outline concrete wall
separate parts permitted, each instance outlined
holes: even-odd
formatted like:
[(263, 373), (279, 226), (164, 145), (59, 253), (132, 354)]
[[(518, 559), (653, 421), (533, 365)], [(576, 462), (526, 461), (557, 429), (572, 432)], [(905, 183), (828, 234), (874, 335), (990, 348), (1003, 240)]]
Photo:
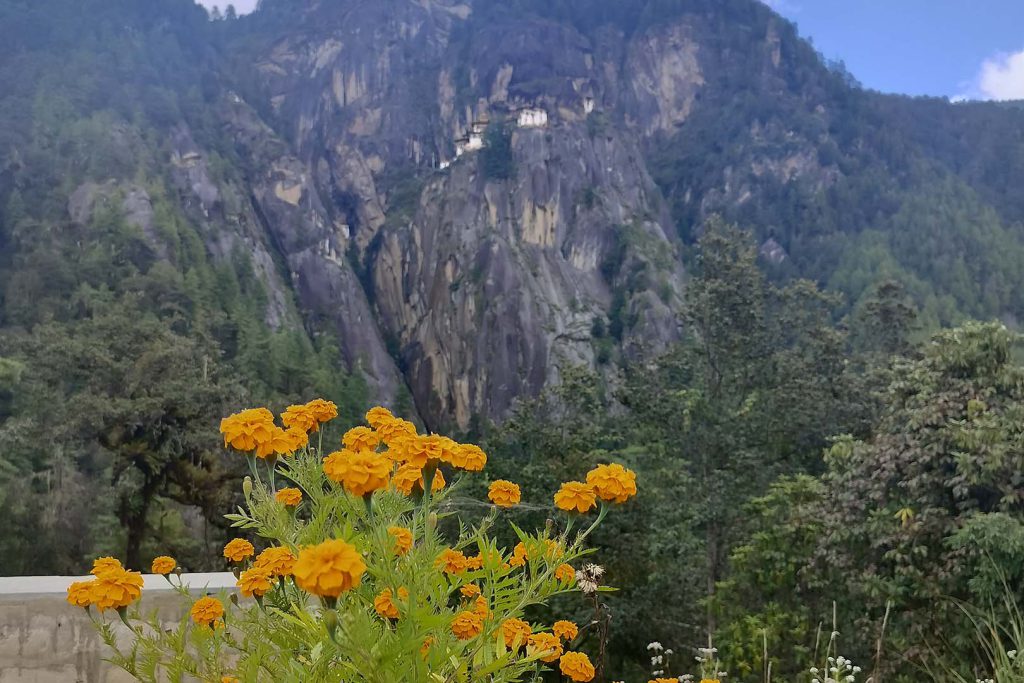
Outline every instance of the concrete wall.
[[(0, 579), (0, 683), (127, 683), (135, 679), (103, 661), (109, 654), (85, 610), (71, 606), (65, 600), (67, 587), (71, 582), (92, 577), (14, 577)], [(145, 575), (142, 603), (144, 613), (156, 609), (171, 619), (180, 619), (183, 607), (182, 598), (170, 591), (165, 579), (159, 576)], [(181, 578), (197, 597), (207, 590), (213, 591), (235, 586), (235, 578), (229, 573), (186, 574)], [(113, 612), (108, 611), (104, 618), (115, 623), (122, 638), (126, 638), (129, 633)]]

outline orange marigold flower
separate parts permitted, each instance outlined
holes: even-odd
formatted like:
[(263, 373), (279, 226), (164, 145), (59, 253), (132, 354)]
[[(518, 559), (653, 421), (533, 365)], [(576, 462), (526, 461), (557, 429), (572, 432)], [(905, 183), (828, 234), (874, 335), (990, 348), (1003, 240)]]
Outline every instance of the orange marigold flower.
[(287, 507), (296, 507), (301, 503), (302, 497), (302, 493), (300, 489), (296, 488), (282, 488), (275, 493), (274, 497), (277, 502)]
[(74, 582), (67, 588), (67, 602), (74, 606), (86, 608), (93, 604), (93, 589), (95, 584), (95, 580), (89, 581)]
[(272, 424), (265, 430), (260, 432), (256, 437), (256, 456), (264, 459), (279, 455), (285, 456), (293, 453), (299, 447), (295, 434)]
[(221, 683), (240, 683), (239, 679), (235, 677), (225, 675), (221, 677)]
[(261, 596), (272, 590), (272, 575), (270, 569), (265, 566), (256, 565), (241, 573), (237, 583), (241, 593), (245, 597)]
[(193, 621), (197, 624), (201, 626), (213, 627), (217, 621), (223, 618), (224, 614), (224, 607), (220, 600), (210, 596), (206, 596), (196, 601), (191, 607), (190, 614)]
[(426, 658), (433, 643), (435, 639), (431, 636), (427, 636), (424, 640), (422, 644), (420, 649), (420, 653), (423, 658)]
[[(374, 609), (382, 618), (391, 619), (397, 619), (399, 615), (398, 607), (393, 603), (393, 594), (390, 588), (386, 588), (374, 598)], [(409, 595), (408, 590), (404, 587), (399, 587), (398, 591), (398, 595), (401, 600), (407, 600)]]
[(391, 473), (391, 464), (386, 458), (367, 450), (355, 452), (346, 450), (331, 453), (324, 461), (323, 470), (328, 478), (343, 485), (346, 490), (356, 496), (366, 495), (387, 486)]
[(236, 538), (228, 542), (225, 546), (223, 552), (223, 556), (230, 561), (234, 563), (241, 563), (246, 559), (254, 555), (254, 546), (248, 540)]
[(293, 427), (285, 430), (285, 434), (291, 441), (289, 454), (307, 446), (309, 442), (309, 436), (306, 431)]
[(596, 506), (596, 493), (590, 485), (580, 482), (572, 481), (563, 483), (554, 496), (554, 502), (557, 508), (569, 512), (585, 513)]
[(526, 644), (527, 640), (532, 632), (532, 629), (528, 623), (520, 619), (512, 617), (502, 622), (501, 627), (502, 633), (507, 647), (517, 649)]
[(305, 407), (314, 416), (318, 423), (324, 423), (330, 421), (338, 416), (338, 410), (335, 403), (318, 398), (307, 403)]
[(102, 611), (109, 609), (120, 609), (129, 605), (141, 596), (141, 591), (144, 582), (141, 573), (129, 571), (122, 568), (117, 568), (102, 571), (92, 583), (91, 596), (92, 602)]
[(394, 547), (396, 555), (400, 556), (405, 554), (412, 548), (413, 542), (413, 535), (411, 530), (404, 527), (393, 526), (388, 528), (388, 534), (395, 538), (395, 542)]
[(158, 556), (152, 561), (151, 568), (151, 574), (168, 575), (176, 568), (177, 564), (175, 559), (169, 556)]
[(489, 486), (488, 496), (489, 500), (494, 504), (500, 507), (512, 507), (520, 503), (521, 499), (521, 493), (520, 488), (517, 484), (504, 480), (496, 480)]
[(618, 463), (607, 465), (599, 465), (589, 472), (586, 478), (587, 484), (592, 486), (597, 496), (603, 500), (618, 503), (623, 503), (631, 497), (637, 495), (636, 474)]
[(256, 448), (259, 441), (265, 440), (274, 422), (274, 415), (265, 408), (257, 408), (245, 410), (222, 419), (220, 426), (220, 430), (224, 438), (225, 447), (229, 446), (240, 451), (250, 451)]
[[(678, 683), (678, 678), (656, 678), (654, 679), (650, 679), (647, 683)], [(701, 683), (719, 683), (717, 679), (714, 680), (710, 679), (702, 679)]]
[(472, 556), (468, 556), (466, 559), (466, 570), (477, 570), (482, 569), (484, 560), (483, 556), (479, 554)]
[(254, 562), (254, 566), (266, 569), (272, 576), (291, 576), (295, 565), (296, 559), (289, 548), (282, 546), (271, 546), (262, 551)]
[[(406, 463), (399, 467), (392, 480), (396, 490), (407, 496), (412, 495), (414, 490), (423, 491), (425, 484), (421, 468), (411, 463)], [(431, 488), (432, 492), (436, 492), (442, 490), (446, 484), (445, 478), (440, 470), (436, 470), (432, 481)]]
[(306, 433), (318, 430), (318, 421), (314, 412), (310, 409), (308, 405), (290, 405), (281, 415), (281, 420), (285, 427), (297, 429)]
[(366, 570), (366, 565), (361, 556), (354, 546), (342, 540), (328, 540), (318, 545), (302, 548), (293, 570), (294, 580), (299, 587), (309, 593), (323, 597), (338, 597), (341, 593), (359, 586), (362, 575)]
[(487, 601), (482, 595), (476, 597), (472, 611), (478, 615), (483, 619), (487, 617), (490, 613)]
[(556, 568), (554, 575), (558, 581), (571, 584), (575, 579), (575, 571), (573, 567), (567, 563), (563, 563)]
[(456, 615), (451, 625), (451, 629), (454, 635), (460, 640), (470, 640), (483, 632), (483, 617), (479, 614), (473, 611), (463, 611)]
[(701, 683), (720, 683), (719, 679), (701, 679)]
[(562, 645), (560, 639), (552, 633), (543, 632), (535, 634), (529, 636), (527, 644), (527, 654), (531, 656), (542, 653), (547, 653), (540, 656), (541, 661), (551, 663), (559, 659), (563, 651)]
[(390, 410), (380, 406), (376, 406), (367, 411), (365, 418), (366, 422), (374, 429), (379, 429), (382, 424), (396, 419)]
[(565, 620), (560, 620), (555, 622), (552, 628), (555, 635), (564, 640), (570, 641), (576, 638), (578, 634), (578, 626), (573, 622)]
[(411, 422), (403, 419), (393, 418), (375, 425), (375, 429), (381, 441), (390, 447), (405, 438), (417, 436), (417, 431), (415, 425)]
[(520, 567), (525, 565), (528, 557), (527, 549), (523, 542), (520, 542), (514, 547), (512, 556), (509, 560), (509, 564), (513, 567)]
[(450, 574), (460, 574), (466, 570), (466, 556), (460, 551), (448, 548), (441, 553), (435, 564), (438, 568), (442, 568), (445, 573)]
[(575, 652), (566, 652), (559, 660), (559, 665), (561, 673), (568, 677), (573, 681), (579, 683), (585, 683), (591, 681), (595, 674), (595, 669), (586, 654)]
[(470, 598), (481, 594), (481, 589), (478, 584), (473, 583), (468, 584), (464, 585), (460, 588), (460, 592), (465, 598)]
[(342, 437), (342, 442), (345, 448), (351, 451), (374, 451), (380, 443), (380, 438), (378, 434), (368, 427), (362, 426), (357, 426), (348, 430)]
[(459, 444), (457, 447), (457, 453), (452, 464), (467, 471), (479, 472), (483, 470), (487, 461), (487, 457), (484, 451), (480, 447), (473, 444)]
[(101, 557), (94, 560), (93, 566), (90, 573), (95, 576), (97, 576), (101, 573), (113, 569), (123, 569), (122, 563), (118, 559), (111, 557)]

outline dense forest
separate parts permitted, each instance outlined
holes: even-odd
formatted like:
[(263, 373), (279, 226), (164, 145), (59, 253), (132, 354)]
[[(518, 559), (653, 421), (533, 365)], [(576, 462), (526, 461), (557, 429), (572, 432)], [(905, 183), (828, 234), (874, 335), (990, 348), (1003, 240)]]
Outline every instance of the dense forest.
[[(667, 276), (633, 257), (635, 231), (620, 230), (615, 250), (596, 267), (611, 285), (608, 312), (589, 320), (594, 362), (570, 363), (537, 395), (522, 395), (508, 415), (475, 415), (458, 437), (480, 442), (490, 457), (490, 476), (516, 479), (529, 492), (613, 456), (636, 469), (642, 494), (600, 530), (597, 542), (613, 593), (609, 669), (622, 677), (646, 674), (646, 643), (657, 640), (683, 654), (713, 638), (732, 681), (762, 680), (769, 660), (777, 680), (801, 680), (834, 616), (844, 654), (889, 681), (984, 679), (992, 664), (976, 632), (983, 619), (1009, 624), (1006, 605), (1024, 601), (1024, 378), (1018, 322), (1024, 312), (1024, 109), (1008, 105), (890, 96), (866, 91), (839, 65), (830, 65), (768, 8), (749, 0), (517, 0), (473, 3), (474, 13), (451, 34), (453, 53), (474, 55), (494, 27), (527, 17), (596, 42), (624, 42), (685, 17), (700, 29), (707, 84), (683, 123), (636, 138), (657, 192), (653, 212), (673, 228), (673, 267), (685, 272), (675, 316), (681, 333), (648, 355), (630, 353), (624, 341), (642, 315), (629, 301)], [(338, 403), (342, 430), (379, 400), (326, 317), (305, 307), (298, 290), (267, 285), (295, 280), (251, 189), (261, 161), (230, 135), (221, 111), (226, 93), (252, 100), (281, 147), (309, 145), (267, 96), (255, 58), (292, 32), (338, 17), (306, 14), (301, 0), (266, 0), (252, 17), (211, 17), (189, 0), (0, 0), (0, 516), (0, 574), (81, 574), (97, 554), (114, 554), (138, 569), (165, 551), (190, 570), (223, 569), (219, 554), (244, 462), (222, 450), (216, 420), (237, 409), (265, 404), (275, 411), (318, 396)], [(387, 229), (413, 221), (428, 170), (379, 172)], [(511, 134), (492, 125), (480, 171), (491, 188), (517, 179)], [(423, 425), (427, 411), (411, 397), (418, 380), (396, 335), (382, 334), (405, 382), (391, 408)], [(213, 210), (188, 194), (197, 185), (176, 147), (186, 125), (219, 196)], [(370, 256), (383, 240), (352, 241), (344, 258), (375, 301)], [(628, 118), (620, 110), (594, 113), (581, 125), (593, 140)], [(550, 74), (540, 67), (511, 90), (550, 87)], [(773, 33), (784, 69), (771, 71), (772, 46), (748, 37)], [(542, 527), (547, 510), (531, 502), (522, 520)], [(333, 192), (339, 212), (358, 213), (349, 194)], [(580, 206), (604, 201), (594, 190), (581, 193)]]

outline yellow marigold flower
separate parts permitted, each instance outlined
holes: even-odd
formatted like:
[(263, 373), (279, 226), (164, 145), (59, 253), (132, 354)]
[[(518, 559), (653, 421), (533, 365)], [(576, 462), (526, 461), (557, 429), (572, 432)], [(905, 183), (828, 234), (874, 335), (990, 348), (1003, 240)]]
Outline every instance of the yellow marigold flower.
[(254, 546), (248, 540), (236, 538), (228, 542), (225, 546), (223, 552), (223, 556), (230, 561), (234, 563), (239, 563), (254, 555)]
[(607, 465), (599, 465), (589, 472), (586, 479), (587, 483), (592, 486), (597, 496), (603, 500), (618, 503), (623, 503), (631, 497), (637, 495), (636, 474), (618, 463)]
[[(399, 467), (392, 480), (396, 490), (407, 496), (412, 495), (414, 490), (423, 491), (425, 484), (421, 469), (417, 466), (411, 463), (406, 463)], [(431, 487), (432, 492), (436, 492), (442, 490), (446, 484), (445, 478), (440, 470), (436, 470), (434, 475)]]
[(517, 484), (504, 480), (496, 480), (489, 486), (488, 496), (489, 500), (494, 504), (500, 507), (512, 507), (520, 503), (521, 499), (521, 493), (520, 488)]
[(210, 596), (206, 596), (196, 601), (192, 606), (190, 612), (191, 618), (197, 625), (211, 627), (224, 616), (224, 607), (220, 600)]
[(297, 488), (282, 488), (275, 493), (274, 497), (277, 502), (287, 507), (296, 507), (301, 503), (302, 497), (302, 492)]
[(454, 635), (460, 640), (470, 640), (483, 632), (483, 617), (479, 614), (473, 611), (463, 611), (456, 615), (451, 625), (451, 629)]
[(324, 460), (323, 469), (328, 478), (343, 485), (345, 489), (354, 495), (361, 496), (368, 494), (387, 486), (391, 473), (391, 464), (388, 460), (373, 452), (365, 450), (356, 452), (345, 450), (332, 453)]
[(554, 576), (558, 581), (571, 584), (575, 578), (575, 570), (571, 565), (564, 563), (555, 568)]
[(67, 588), (67, 602), (74, 606), (86, 608), (93, 604), (93, 591), (95, 580), (89, 581), (74, 582)]
[(544, 539), (545, 548), (544, 553), (545, 556), (551, 558), (559, 558), (564, 554), (564, 550), (561, 544), (557, 541), (553, 539)]
[(338, 413), (337, 407), (335, 403), (321, 399), (314, 399), (306, 404), (307, 410), (312, 413), (318, 423), (325, 423), (337, 417)]
[(393, 418), (384, 421), (375, 425), (375, 429), (381, 441), (390, 447), (405, 438), (417, 436), (417, 431), (415, 425), (411, 422), (403, 419)]
[(240, 683), (239, 679), (235, 677), (225, 675), (221, 677), (221, 683)]
[(530, 656), (542, 653), (547, 653), (540, 657), (541, 661), (551, 663), (559, 659), (563, 652), (563, 648), (560, 639), (552, 633), (543, 632), (535, 634), (529, 636), (527, 644), (527, 654)]
[(572, 481), (563, 483), (554, 496), (554, 502), (557, 508), (569, 512), (585, 513), (596, 506), (596, 494), (592, 486), (584, 483)]
[(501, 627), (502, 633), (507, 647), (517, 649), (526, 644), (528, 639), (532, 632), (532, 629), (528, 623), (520, 619), (512, 617), (502, 622)]
[(308, 405), (290, 405), (281, 416), (281, 420), (285, 427), (298, 429), (305, 433), (318, 430), (318, 421), (314, 412), (310, 409)]
[(266, 440), (274, 421), (274, 415), (265, 408), (257, 408), (245, 410), (225, 418), (221, 420), (220, 430), (224, 438), (225, 447), (229, 446), (240, 451), (250, 451), (256, 448), (259, 441)]
[(476, 597), (472, 611), (478, 615), (483, 619), (487, 617), (490, 613), (487, 601), (482, 595)]
[(575, 652), (566, 652), (559, 660), (560, 671), (574, 682), (583, 683), (591, 681), (595, 674), (595, 669), (586, 654)]
[(460, 574), (466, 570), (466, 556), (460, 551), (449, 548), (444, 550), (437, 560), (435, 564), (438, 568), (442, 568), (445, 573), (450, 574)]
[(342, 540), (328, 540), (318, 545), (302, 548), (293, 571), (294, 579), (298, 587), (309, 593), (323, 597), (338, 597), (341, 593), (359, 586), (362, 575), (366, 570), (366, 565), (361, 556), (354, 546)]
[(92, 583), (91, 596), (92, 601), (101, 611), (126, 607), (139, 598), (144, 583), (141, 573), (129, 571), (122, 568), (116, 568), (102, 571)]
[(358, 452), (359, 451), (374, 451), (379, 444), (380, 438), (378, 434), (368, 427), (362, 426), (357, 426), (348, 430), (342, 437), (342, 443), (347, 450)]
[(122, 563), (118, 559), (111, 557), (101, 557), (94, 560), (93, 566), (90, 573), (95, 576), (97, 576), (101, 573), (113, 569), (123, 569)]
[(440, 446), (431, 442), (428, 436), (417, 435), (404, 438), (400, 440), (401, 458), (406, 464), (414, 466), (420, 469), (424, 468), (432, 457), (436, 460), (440, 453)]
[(289, 548), (282, 546), (271, 546), (262, 551), (254, 562), (254, 566), (266, 569), (272, 576), (291, 576), (295, 565), (296, 559)]
[(241, 573), (237, 583), (241, 593), (245, 597), (261, 596), (272, 590), (272, 575), (269, 568), (265, 566), (256, 565)]
[(481, 594), (481, 589), (478, 585), (474, 583), (470, 583), (465, 585), (460, 588), (460, 592), (464, 597), (469, 598), (476, 596)]
[(484, 561), (483, 555), (477, 554), (477, 555), (466, 557), (466, 570), (477, 570), (482, 569)]
[(382, 424), (396, 419), (394, 415), (386, 408), (377, 405), (366, 412), (365, 417), (366, 422), (374, 429), (379, 429)]
[(479, 472), (483, 470), (487, 461), (487, 457), (484, 451), (480, 447), (473, 444), (459, 444), (457, 447), (457, 453), (452, 464), (467, 471)]
[(578, 626), (573, 622), (565, 620), (560, 620), (555, 622), (552, 628), (555, 635), (564, 640), (569, 641), (575, 639), (578, 635)]
[(396, 555), (400, 556), (405, 554), (412, 548), (413, 542), (413, 535), (410, 529), (396, 526), (388, 527), (388, 534), (395, 538), (395, 542), (394, 546)]
[(701, 683), (720, 683), (719, 679), (701, 679)]
[(152, 561), (151, 568), (151, 574), (168, 575), (176, 568), (177, 564), (175, 559), (169, 556), (158, 556)]
[[(394, 604), (392, 592), (390, 588), (386, 588), (374, 598), (374, 609), (382, 618), (391, 619), (397, 619), (399, 615), (398, 607)], [(407, 600), (409, 595), (408, 590), (404, 587), (399, 587), (398, 591), (398, 595), (401, 600)]]

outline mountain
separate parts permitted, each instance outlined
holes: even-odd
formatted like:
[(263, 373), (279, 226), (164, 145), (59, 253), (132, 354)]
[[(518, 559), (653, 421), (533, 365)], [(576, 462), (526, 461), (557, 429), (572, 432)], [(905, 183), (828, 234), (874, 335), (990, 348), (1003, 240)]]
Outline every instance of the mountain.
[[(7, 472), (28, 468), (27, 490), (48, 490), (56, 462), (34, 444), (52, 420), (51, 406), (73, 406), (81, 393), (109, 404), (157, 352), (186, 349), (205, 380), (221, 377), (214, 403), (229, 406), (330, 394), (350, 418), (375, 400), (417, 416), (430, 429), (474, 430), (581, 364), (602, 371), (660, 352), (686, 333), (678, 322), (696, 237), (716, 213), (755, 231), (766, 270), (776, 279), (808, 277), (845, 294), (851, 309), (882, 280), (902, 280), (932, 327), (971, 317), (999, 317), (1013, 324), (1024, 310), (1024, 158), (1024, 111), (1014, 106), (892, 96), (866, 91), (839, 65), (827, 65), (791, 24), (755, 0), (267, 0), (252, 15), (213, 21), (190, 0), (0, 0), (0, 432)], [(147, 424), (159, 387), (139, 385), (130, 408), (56, 434), (78, 471), (108, 472), (113, 424)], [(107, 344), (128, 357), (85, 358), (74, 351)], [(116, 515), (138, 516), (135, 482)], [(178, 482), (163, 493), (188, 501), (191, 484)], [(94, 363), (113, 368), (107, 383), (94, 386)], [(137, 341), (131, 321), (157, 330)]]

